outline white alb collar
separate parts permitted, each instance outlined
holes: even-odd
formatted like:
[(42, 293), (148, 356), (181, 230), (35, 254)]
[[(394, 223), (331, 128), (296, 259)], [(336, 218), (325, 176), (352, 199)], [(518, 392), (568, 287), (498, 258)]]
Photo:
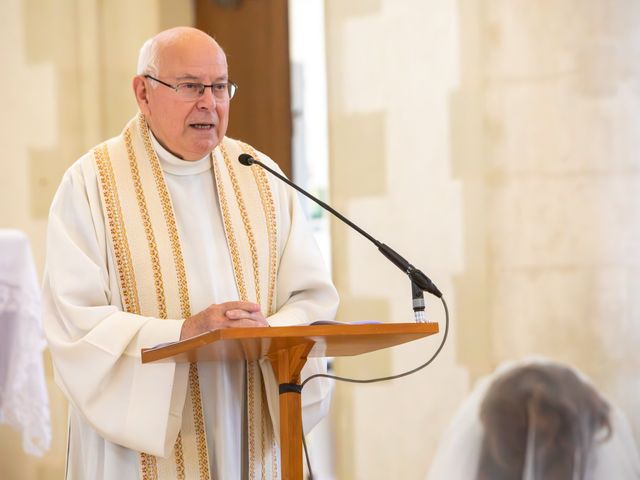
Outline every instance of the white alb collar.
[(210, 154), (208, 154), (200, 160), (192, 161), (188, 161), (181, 159), (170, 152), (160, 144), (151, 131), (150, 130), (150, 135), (154, 150), (158, 156), (161, 167), (167, 173), (175, 175), (193, 175), (201, 173), (211, 169), (211, 163)]

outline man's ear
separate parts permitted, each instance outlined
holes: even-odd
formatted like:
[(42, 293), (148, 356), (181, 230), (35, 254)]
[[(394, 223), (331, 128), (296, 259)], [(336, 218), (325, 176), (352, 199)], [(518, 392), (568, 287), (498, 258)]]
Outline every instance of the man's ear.
[(143, 114), (147, 115), (150, 113), (149, 108), (149, 103), (147, 83), (142, 75), (136, 75), (132, 81), (132, 85), (136, 100), (140, 110)]

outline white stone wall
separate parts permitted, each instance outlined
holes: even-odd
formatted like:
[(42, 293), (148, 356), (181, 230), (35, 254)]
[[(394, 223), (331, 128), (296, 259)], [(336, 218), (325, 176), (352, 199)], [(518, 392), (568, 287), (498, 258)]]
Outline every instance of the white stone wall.
[[(640, 202), (639, 189), (640, 89), (638, 59), (640, 43), (640, 4), (632, 0), (611, 2), (591, 0), (470, 0), (466, 1), (376, 0), (327, 1), (332, 195), (339, 208), (429, 272), (445, 293), (451, 307), (453, 335), (439, 362), (413, 378), (375, 386), (338, 385), (335, 407), (337, 424), (341, 429), (339, 479), (423, 479), (443, 428), (476, 379), (505, 361), (539, 354), (572, 364), (592, 377), (598, 388), (625, 411), (640, 439), (640, 281)], [(396, 322), (409, 320), (407, 282), (356, 234), (342, 232), (334, 227), (334, 273), (344, 300), (342, 318), (351, 321), (365, 315)], [(339, 372), (364, 377), (397, 372), (419, 364), (431, 344), (426, 343), (358, 359), (339, 360)], [(430, 300), (432, 316), (441, 320), (437, 303)], [(389, 82), (399, 85), (392, 94), (383, 94)]]
[(640, 433), (640, 281), (640, 157), (637, 152), (640, 133), (640, 73), (637, 56), (640, 40), (640, 5), (633, 1), (605, 2), (581, 2), (565, 0), (550, 5), (539, 2), (486, 1), (486, 59), (483, 69), (486, 82), (487, 183), (489, 195), (489, 238), (493, 359), (498, 361), (535, 351), (566, 361), (586, 371), (612, 400), (623, 407)]
[[(371, 385), (338, 384), (335, 402), (339, 427), (338, 448), (339, 479), (423, 478), (440, 434), (469, 387), (469, 376), (456, 362), (456, 293), (452, 286), (463, 265), (462, 194), (451, 168), (451, 125), (449, 98), (459, 82), (458, 15), (456, 4), (448, 0), (426, 2), (389, 0), (377, 2), (327, 2), (331, 154), (332, 200), (343, 212), (375, 237), (391, 246), (428, 274), (445, 294), (454, 318), (448, 346), (433, 367), (401, 380)], [(370, 318), (392, 322), (413, 322), (409, 280), (367, 241), (341, 224), (334, 224), (334, 270), (342, 299), (341, 320), (350, 321)], [(336, 361), (339, 374), (367, 378), (406, 371), (429, 359), (440, 339), (433, 338), (371, 356), (370, 360), (343, 358)], [(429, 318), (443, 322), (444, 315), (441, 303), (432, 296), (427, 298)]]

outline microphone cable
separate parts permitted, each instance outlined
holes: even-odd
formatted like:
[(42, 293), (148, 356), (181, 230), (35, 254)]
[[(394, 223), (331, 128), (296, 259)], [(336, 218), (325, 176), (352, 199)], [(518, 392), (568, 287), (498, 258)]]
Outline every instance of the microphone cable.
[(356, 379), (326, 374), (314, 374), (305, 379), (301, 384), (301, 389), (310, 381), (316, 378), (327, 378), (346, 382), (363, 384), (374, 383), (401, 378), (415, 373), (431, 364), (441, 352), (447, 340), (449, 328), (449, 313), (447, 304), (443, 297), (440, 297), (445, 311), (445, 329), (443, 337), (440, 344), (433, 355), (424, 363), (413, 369), (399, 374), (383, 377), (367, 379)]
[[(310, 381), (317, 378), (326, 378), (349, 383), (364, 384), (375, 383), (397, 379), (410, 375), (419, 371), (428, 366), (438, 357), (444, 346), (448, 337), (449, 327), (450, 321), (448, 307), (443, 295), (440, 299), (443, 305), (445, 314), (445, 328), (442, 340), (433, 355), (424, 363), (408, 371), (390, 376), (367, 379), (357, 379), (327, 374), (314, 374), (305, 379), (301, 384), (301, 390)], [(307, 466), (309, 474), (309, 480), (313, 480), (313, 475), (312, 471), (303, 429), (302, 439)]]
[(308, 480), (313, 480), (314, 478), (309, 456), (305, 437), (303, 430), (302, 437), (302, 441), (304, 453), (305, 458), (309, 475)]

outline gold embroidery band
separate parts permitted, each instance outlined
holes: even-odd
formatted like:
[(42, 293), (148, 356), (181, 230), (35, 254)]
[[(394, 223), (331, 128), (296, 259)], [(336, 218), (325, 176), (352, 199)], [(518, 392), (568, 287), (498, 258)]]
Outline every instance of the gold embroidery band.
[[(140, 215), (142, 219), (143, 224), (151, 261), (158, 310), (157, 314), (159, 318), (167, 318), (167, 313), (163, 282), (157, 246), (151, 220), (147, 206), (139, 171), (136, 157), (132, 143), (131, 132), (132, 124), (124, 131), (124, 137), (130, 170)], [(156, 480), (158, 477), (157, 466), (157, 459), (153, 456), (142, 452), (140, 455), (143, 468), (143, 480)], [(180, 445), (178, 451), (182, 451)]]
[(137, 119), (139, 128), (141, 132), (147, 156), (151, 161), (152, 170), (157, 190), (159, 194), (163, 212), (167, 225), (174, 260), (178, 276), (178, 282), (180, 294), (180, 302), (183, 318), (187, 318), (191, 315), (189, 293), (186, 275), (186, 270), (181, 250), (179, 237), (174, 214), (172, 208), (169, 193), (160, 166), (159, 161), (151, 143), (149, 131), (144, 117), (140, 112)]
[(138, 314), (140, 310), (132, 259), (129, 247), (116, 185), (113, 170), (110, 163), (108, 149), (105, 143), (93, 150), (105, 206), (107, 221), (112, 241), (123, 305), (126, 312)]
[[(261, 449), (265, 458), (267, 454), (266, 445), (266, 439), (268, 430), (267, 415), (267, 410), (264, 406), (267, 404), (266, 397), (262, 389), (261, 402)], [(263, 461), (261, 467), (261, 480), (266, 480), (267, 476), (266, 475), (266, 462)]]
[(249, 443), (249, 469), (250, 480), (254, 480), (256, 453), (255, 428), (252, 420), (255, 414), (254, 404), (255, 400), (255, 390), (254, 386), (256, 381), (255, 376), (255, 366), (251, 363), (247, 363), (247, 394), (248, 420), (247, 424)]
[[(275, 285), (277, 270), (277, 225), (275, 205), (272, 192), (265, 171), (256, 165), (251, 167), (260, 196), (266, 223), (268, 237), (269, 251), (269, 259), (267, 312), (270, 316), (275, 310), (274, 298), (275, 292)], [(279, 479), (278, 462), (278, 455), (277, 440), (272, 431), (271, 434), (271, 464), (272, 468), (271, 473), (273, 479)], [(268, 411), (265, 411), (266, 399), (263, 399), (263, 432), (262, 439), (264, 443), (264, 432), (268, 430)], [(249, 145), (239, 141), (242, 151), (249, 154), (254, 158), (258, 158), (257, 152)]]
[[(215, 177), (227, 240), (229, 246), (237, 289), (241, 300), (248, 300), (246, 284), (236, 236), (231, 218), (224, 179), (217, 159), (214, 157), (213, 164)], [(256, 447), (254, 422), (252, 420), (255, 416), (255, 390), (254, 386), (256, 382), (254, 365), (250, 363), (246, 363), (247, 381), (247, 415), (248, 419), (247, 424), (248, 448), (248, 471), (250, 480), (255, 480)], [(226, 151), (221, 143), (218, 147), (222, 155), (226, 170), (229, 165), (228, 158), (225, 158)]]
[[(251, 148), (241, 142), (225, 139), (218, 148), (222, 162), (218, 162), (218, 157), (214, 157), (214, 169), (227, 240), (230, 249), (236, 282), (241, 299), (257, 301), (266, 314), (270, 315), (274, 311), (275, 285), (277, 262), (277, 219), (274, 201), (266, 176), (257, 174), (256, 168), (236, 172), (229, 157)], [(247, 398), (248, 473), (250, 479), (278, 478), (278, 446), (269, 417), (259, 362), (249, 362), (247, 366)], [(246, 267), (253, 275), (253, 282), (247, 285), (244, 274)], [(239, 242), (233, 227), (239, 225), (244, 229)], [(236, 209), (230, 210), (231, 202), (235, 204)], [(256, 152), (251, 149), (252, 155), (257, 156)]]
[(139, 454), (141, 466), (142, 480), (155, 479), (158, 477), (157, 466), (155, 457), (144, 453)]
[(216, 183), (219, 193), (219, 198), (227, 240), (231, 256), (235, 279), (239, 294), (240, 300), (248, 300), (242, 266), (240, 260), (240, 256), (237, 242), (230, 217), (228, 204), (225, 189), (222, 181), (221, 172), (218, 163), (214, 158), (213, 164)]
[[(135, 275), (125, 228), (114, 175), (109, 156), (107, 144), (102, 144), (93, 151), (96, 164), (106, 211), (107, 221), (113, 245), (116, 265), (124, 310), (130, 313), (140, 314), (139, 302), (135, 282)], [(143, 480), (152, 480), (157, 478), (156, 458), (144, 453), (139, 453), (140, 467)]]
[[(267, 306), (267, 315), (273, 314), (275, 309), (274, 300), (276, 275), (277, 271), (277, 227), (275, 209), (275, 205), (272, 194), (265, 171), (261, 168), (257, 166), (252, 166), (251, 168), (256, 182), (262, 203), (268, 235), (269, 253), (268, 293)], [(250, 154), (254, 158), (258, 158), (258, 154), (250, 145), (240, 142), (243, 152)]]
[[(241, 300), (249, 300), (235, 233), (231, 221), (228, 202), (223, 181), (218, 164), (214, 161), (214, 165), (225, 227), (232, 257), (234, 272)], [(256, 416), (256, 401), (260, 399), (256, 395), (256, 385), (259, 380), (255, 363), (247, 363), (247, 408), (248, 420), (247, 424), (248, 434), (249, 463), (248, 468), (250, 480), (255, 480), (256, 461), (259, 455), (256, 449), (256, 426), (254, 420)], [(222, 155), (226, 171), (230, 178), (234, 196), (237, 204), (250, 248), (251, 262), (253, 268), (256, 302), (260, 304), (260, 289), (257, 252), (246, 211), (235, 175), (232, 169), (231, 163), (224, 145), (220, 144), (219, 148)], [(261, 472), (264, 462), (260, 461)], [(260, 457), (264, 456), (261, 449)]]
[(255, 302), (261, 305), (260, 290), (260, 278), (258, 254), (255, 240), (245, 204), (242, 195), (238, 181), (225, 148), (223, 144), (220, 144), (220, 150), (223, 156), (224, 161), (229, 174), (237, 204), (245, 231), (249, 245), (253, 270), (255, 293), (256, 297)]
[(208, 454), (204, 424), (204, 419), (197, 368), (196, 363), (190, 363), (189, 379), (192, 397), (193, 407), (193, 414), (196, 433), (196, 442), (198, 454), (198, 462), (200, 477), (201, 480), (209, 480), (209, 463)]
[(131, 128), (127, 128), (124, 134), (125, 143), (129, 160), (129, 164), (139, 210), (142, 219), (147, 242), (151, 259), (158, 311), (157, 316), (163, 319), (167, 319), (167, 312), (162, 274), (157, 246), (155, 236), (144, 193), (137, 162), (136, 156), (133, 148), (131, 136)]
[(174, 446), (174, 457), (176, 465), (176, 480), (185, 480), (186, 478), (185, 472), (184, 457), (183, 449), (182, 444), (182, 436), (180, 432), (177, 437), (176, 442)]

